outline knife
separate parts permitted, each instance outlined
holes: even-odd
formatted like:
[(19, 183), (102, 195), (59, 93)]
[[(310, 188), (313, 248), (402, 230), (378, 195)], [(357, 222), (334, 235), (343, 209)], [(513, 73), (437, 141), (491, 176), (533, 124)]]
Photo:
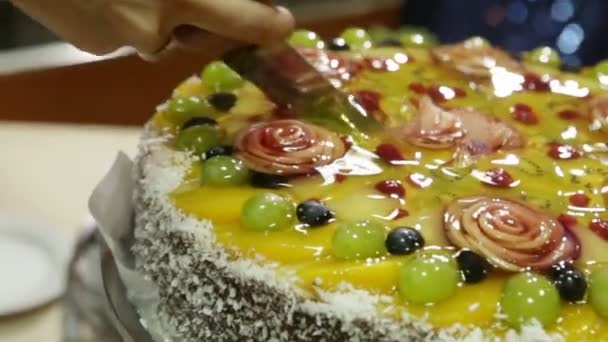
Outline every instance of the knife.
[(252, 46), (247, 46), (230, 51), (222, 57), (224, 62), (243, 77), (257, 86), (276, 104), (290, 105), (296, 116), (315, 122), (329, 123), (330, 127), (340, 130), (358, 133), (367, 139), (372, 134), (382, 129), (380, 123), (358, 103), (353, 95), (344, 93), (332, 84), (330, 80), (326, 78), (294, 48), (285, 42), (278, 45), (263, 48)]

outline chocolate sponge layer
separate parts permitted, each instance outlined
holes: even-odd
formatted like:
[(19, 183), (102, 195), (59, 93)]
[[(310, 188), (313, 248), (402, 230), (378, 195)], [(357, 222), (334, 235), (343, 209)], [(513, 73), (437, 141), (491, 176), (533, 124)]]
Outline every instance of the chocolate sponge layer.
[(167, 330), (167, 337), (184, 339), (188, 341), (385, 341), (432, 340), (435, 335), (427, 325), (406, 320), (397, 320), (379, 317), (374, 311), (363, 317), (359, 314), (347, 312), (341, 307), (302, 295), (295, 286), (293, 278), (276, 275), (276, 267), (260, 260), (232, 259), (224, 248), (214, 242), (212, 222), (199, 220), (181, 214), (171, 203), (167, 194), (182, 179), (168, 179), (182, 177), (189, 158), (183, 155), (183, 165), (175, 165), (175, 152), (168, 150), (161, 145), (151, 144), (144, 137), (135, 172), (138, 181), (134, 198), (136, 211), (135, 243), (133, 248), (139, 270), (151, 279), (159, 287), (160, 303), (156, 311)]

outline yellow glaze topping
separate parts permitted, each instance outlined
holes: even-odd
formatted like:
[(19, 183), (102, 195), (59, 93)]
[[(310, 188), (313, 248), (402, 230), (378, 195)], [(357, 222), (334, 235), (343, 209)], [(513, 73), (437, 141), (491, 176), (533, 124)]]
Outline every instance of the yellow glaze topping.
[[(302, 52), (351, 94), (387, 128), (383, 132), (364, 141), (353, 141), (343, 132), (329, 133), (335, 128), (316, 119), (323, 131), (278, 124), (284, 131), (272, 131), (273, 139), (299, 150), (297, 169), (288, 168), (295, 163), (284, 154), (271, 154), (275, 141), (268, 142), (267, 130), (247, 131), (251, 124), (276, 120), (297, 120), (297, 116), (286, 115), (249, 82), (233, 91), (238, 101), (228, 112), (215, 116), (226, 137), (226, 144), (239, 146), (237, 154), (250, 169), (284, 172), (289, 186), (268, 190), (246, 184), (217, 187), (201, 183), (201, 165), (196, 162), (185, 182), (171, 195), (175, 204), (182, 212), (213, 221), (217, 241), (236, 253), (234, 257), (260, 255), (297, 272), (300, 286), (314, 296), (314, 288), (335, 289), (342, 281), (373, 292), (392, 296), (407, 312), (424, 317), (440, 328), (458, 323), (475, 325), (499, 333), (509, 328), (496, 316), (505, 281), (515, 272), (530, 269), (546, 275), (552, 263), (546, 259), (574, 260), (576, 267), (588, 273), (592, 267), (608, 267), (608, 242), (598, 227), (608, 219), (606, 185), (608, 181), (608, 133), (590, 112), (590, 99), (603, 96), (601, 84), (586, 72), (566, 73), (553, 68), (510, 61), (483, 69), (466, 58), (467, 50), (449, 56), (455, 45), (432, 54), (431, 50), (416, 48), (378, 48), (356, 52), (329, 52), (311, 49)], [(426, 249), (439, 248), (455, 255), (462, 247), (479, 252), (494, 265), (487, 278), (477, 284), (460, 283), (454, 295), (433, 305), (415, 305), (401, 299), (397, 291), (399, 268), (414, 255), (388, 255), (362, 260), (338, 260), (332, 253), (332, 238), (342, 223), (365, 220), (380, 222), (387, 233), (396, 227), (412, 227), (423, 235)], [(336, 216), (328, 224), (312, 228), (294, 220), (288, 228), (264, 232), (244, 229), (241, 225), (242, 207), (249, 198), (269, 191), (283, 196), (296, 204), (312, 199), (322, 201)], [(585, 300), (574, 304), (562, 301), (560, 318), (546, 329), (561, 333), (569, 341), (608, 341), (608, 321), (598, 316)], [(184, 123), (165, 108), (152, 119), (156, 128), (177, 134)], [(176, 89), (174, 96), (208, 96), (214, 92), (202, 82), (190, 80)], [(527, 228), (548, 229), (554, 234), (522, 251), (517, 244), (526, 244), (535, 233)], [(379, 183), (396, 180), (405, 192), (401, 195), (381, 190)], [(318, 163), (316, 155), (332, 155), (325, 149), (337, 146), (347, 150)], [(499, 221), (505, 206), (512, 208), (512, 217)], [(504, 225), (504, 230), (486, 231), (483, 224)], [(257, 145), (272, 150), (261, 157)], [(292, 170), (318, 170), (291, 176)], [(458, 212), (449, 222), (450, 209)], [(476, 204), (480, 210), (466, 212)], [(474, 202), (482, 197), (488, 204)], [(313, 146), (306, 139), (322, 143)], [(271, 160), (260, 165), (259, 158)], [(491, 54), (507, 58), (503, 52)]]

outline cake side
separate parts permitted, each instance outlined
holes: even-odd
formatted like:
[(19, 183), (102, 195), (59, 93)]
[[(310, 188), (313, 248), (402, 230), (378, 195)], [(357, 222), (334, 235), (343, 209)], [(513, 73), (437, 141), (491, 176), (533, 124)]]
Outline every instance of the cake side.
[[(552, 50), (541, 47), (518, 59), (477, 36), (457, 44), (441, 45), (424, 40), (425, 32), (399, 32), (389, 41), (372, 38), (363, 29), (347, 29), (338, 40), (323, 42), (313, 32), (299, 31), (290, 40), (311, 63), (385, 128), (368, 135), (347, 116), (330, 111), (323, 100), (301, 109), (274, 101), (219, 60), (211, 63), (176, 88), (170, 100), (159, 108), (146, 128), (137, 162), (137, 253), (140, 269), (160, 287), (161, 301), (157, 310), (168, 336), (189, 340), (396, 340), (479, 341), (494, 340), (571, 341), (608, 339), (608, 301), (603, 293), (608, 283), (608, 149), (608, 100), (599, 67), (573, 72), (561, 70)], [(279, 55), (275, 72), (295, 76), (299, 69)]]
[[(286, 273), (277, 275), (278, 266), (261, 258), (231, 260), (226, 250), (215, 242), (212, 222), (200, 220), (183, 214), (171, 202), (169, 195), (183, 180), (192, 162), (198, 159), (187, 153), (170, 150), (163, 143), (171, 137), (160, 135), (148, 125), (141, 142), (135, 168), (137, 183), (134, 197), (135, 209), (135, 243), (133, 247), (138, 269), (158, 286), (161, 299), (156, 313), (163, 324), (167, 338), (189, 341), (370, 341), (487, 341), (495, 339), (478, 328), (467, 328), (457, 325), (447, 329), (436, 330), (422, 319), (415, 319), (405, 314), (401, 320), (382, 318), (378, 315), (377, 305), (381, 303), (391, 305), (391, 299), (348, 287), (343, 288), (343, 292), (318, 292), (320, 301), (305, 298)], [(539, 324), (533, 323), (523, 327), (519, 333), (511, 329), (506, 335), (506, 341), (562, 341), (559, 335), (546, 333)]]
[[(405, 339), (423, 340), (433, 337), (430, 327), (422, 323), (377, 319), (375, 305), (383, 298), (363, 291), (338, 294), (326, 293), (324, 298), (335, 303), (321, 303), (305, 299), (293, 285), (294, 281), (285, 275), (281, 277), (276, 274), (277, 265), (263, 261), (243, 259), (231, 260), (225, 250), (215, 243), (211, 223), (184, 216), (171, 204), (168, 195), (182, 180), (190, 162), (196, 160), (184, 153), (169, 151), (162, 143), (163, 139), (148, 130), (142, 142), (136, 170), (138, 179), (135, 197), (136, 211), (135, 244), (133, 248), (138, 264), (138, 268), (159, 286), (161, 301), (157, 312), (178, 336), (192, 341), (203, 340), (250, 340), (307, 341), (313, 340), (340, 341), (363, 340), (401, 341)], [(342, 303), (357, 303), (356, 310)]]

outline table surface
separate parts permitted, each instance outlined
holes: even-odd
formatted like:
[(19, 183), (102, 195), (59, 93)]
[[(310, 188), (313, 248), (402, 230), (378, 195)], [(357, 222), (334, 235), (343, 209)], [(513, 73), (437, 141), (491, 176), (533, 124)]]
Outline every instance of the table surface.
[[(29, 221), (40, 222), (68, 236), (74, 236), (87, 216), (87, 201), (91, 191), (111, 165), (118, 150), (122, 150), (132, 156), (136, 150), (140, 128), (109, 126), (94, 126), (23, 123), (0, 121), (0, 213), (23, 218)], [(0, 318), (0, 342), (57, 342), (61, 341), (62, 313), (59, 304), (53, 303), (35, 311), (11, 317)]]

